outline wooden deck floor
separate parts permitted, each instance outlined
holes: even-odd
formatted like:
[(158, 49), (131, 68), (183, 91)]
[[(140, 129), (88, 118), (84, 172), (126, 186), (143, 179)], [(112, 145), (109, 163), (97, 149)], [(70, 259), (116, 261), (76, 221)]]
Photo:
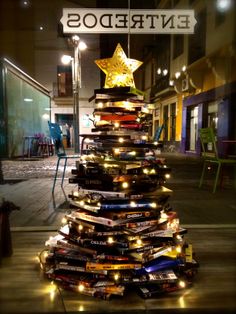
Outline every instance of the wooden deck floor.
[(236, 263), (235, 240), (235, 229), (199, 229), (195, 228), (188, 231), (187, 237), (188, 241), (192, 243), (200, 263), (200, 269), (193, 287), (189, 289), (176, 293), (166, 295), (159, 298), (144, 300), (137, 295), (134, 291), (127, 291), (123, 297), (106, 301), (76, 294), (76, 293), (57, 289), (53, 296), (49, 290), (50, 282), (43, 277), (36, 259), (37, 253), (41, 251), (44, 247), (44, 243), (52, 233), (48, 232), (12, 232), (13, 244), (14, 253), (12, 257), (3, 259), (0, 269), (0, 313), (4, 314), (71, 313), (75, 313), (79, 312), (92, 314), (95, 313), (164, 313), (174, 312), (209, 313), (234, 313), (236, 309)]

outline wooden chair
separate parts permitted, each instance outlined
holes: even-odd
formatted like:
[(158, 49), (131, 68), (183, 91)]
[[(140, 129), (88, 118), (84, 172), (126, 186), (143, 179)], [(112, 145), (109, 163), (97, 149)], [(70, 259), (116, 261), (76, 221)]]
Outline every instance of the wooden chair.
[(54, 194), (54, 191), (58, 173), (58, 171), (61, 159), (62, 160), (64, 160), (64, 164), (63, 171), (62, 175), (61, 186), (63, 186), (64, 178), (67, 164), (67, 160), (73, 158), (77, 159), (81, 156), (77, 155), (67, 155), (63, 144), (62, 136), (62, 132), (60, 127), (57, 123), (53, 123), (48, 121), (50, 135), (54, 144), (55, 149), (55, 153), (56, 153), (58, 157), (55, 175), (54, 178), (53, 186), (52, 190), (52, 194)]
[(221, 167), (224, 165), (229, 165), (236, 166), (236, 160), (224, 158), (219, 158), (218, 153), (216, 141), (214, 132), (212, 128), (203, 128), (199, 130), (200, 134), (200, 138), (202, 150), (202, 155), (204, 159), (203, 169), (202, 172), (199, 185), (199, 189), (202, 186), (204, 178), (206, 168), (208, 164), (216, 164), (217, 166), (216, 174), (214, 183), (213, 188), (213, 193), (215, 193), (220, 176)]

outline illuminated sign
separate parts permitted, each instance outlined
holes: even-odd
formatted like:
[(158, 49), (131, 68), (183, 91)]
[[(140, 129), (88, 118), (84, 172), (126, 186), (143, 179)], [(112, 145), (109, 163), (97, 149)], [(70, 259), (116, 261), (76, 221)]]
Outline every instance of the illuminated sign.
[(193, 10), (142, 10), (112, 9), (94, 9), (88, 8), (84, 9), (76, 8), (63, 8), (63, 15), (60, 21), (63, 24), (63, 33), (120, 33), (143, 34), (159, 33), (166, 34), (189, 34), (194, 33), (194, 26), (196, 23)]

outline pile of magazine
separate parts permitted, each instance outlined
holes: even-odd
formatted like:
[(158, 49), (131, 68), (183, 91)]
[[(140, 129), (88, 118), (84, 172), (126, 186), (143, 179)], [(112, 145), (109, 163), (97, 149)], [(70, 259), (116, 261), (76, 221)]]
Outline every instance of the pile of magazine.
[(107, 195), (97, 192), (71, 194), (71, 203), (73, 207), (70, 213), (66, 214), (64, 222), (57, 235), (46, 241), (45, 248), (40, 255), (41, 266), (45, 275), (62, 288), (73, 290), (83, 294), (102, 298), (108, 300), (112, 296), (123, 296), (128, 289), (135, 289), (142, 297), (147, 298), (189, 287), (192, 283), (198, 267), (198, 263), (194, 258), (192, 246), (185, 241), (184, 236), (187, 231), (180, 227), (177, 213), (168, 204), (169, 195), (152, 196), (134, 195), (120, 197)]

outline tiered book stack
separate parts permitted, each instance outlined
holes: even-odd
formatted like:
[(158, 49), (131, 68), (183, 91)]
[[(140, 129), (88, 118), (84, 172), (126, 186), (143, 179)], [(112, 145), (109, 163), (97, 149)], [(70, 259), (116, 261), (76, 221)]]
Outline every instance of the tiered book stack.
[[(117, 85), (116, 75), (119, 71), (118, 66), (123, 56), (122, 48), (118, 46), (114, 55), (108, 63), (105, 59), (98, 63), (102, 69), (107, 66), (111, 68), (112, 76), (108, 71), (105, 89), (96, 90), (94, 98), (97, 105), (94, 114), (100, 116), (100, 123), (95, 122), (95, 130), (102, 133), (83, 136), (82, 142), (81, 157), (72, 173), (71, 183), (78, 183), (78, 190), (70, 194), (71, 212), (65, 216), (64, 223), (57, 235), (46, 241), (46, 248), (40, 255), (41, 266), (46, 276), (63, 288), (74, 290), (82, 294), (108, 299), (112, 296), (123, 296), (128, 289), (134, 289), (145, 298), (185, 288), (192, 284), (193, 278), (197, 271), (198, 264), (193, 257), (192, 246), (185, 241), (184, 235), (187, 231), (180, 227), (178, 215), (170, 206), (168, 201), (172, 191), (164, 188), (163, 184), (170, 173), (170, 169), (156, 153), (159, 144), (148, 142), (150, 122), (150, 113), (144, 114), (143, 107), (143, 96), (133, 87), (128, 87), (125, 83), (118, 86), (112, 83), (113, 78)], [(133, 63), (123, 61), (119, 78), (120, 83), (122, 78), (130, 83), (129, 77), (130, 73), (129, 68)], [(126, 63), (127, 71), (123, 68)]]

